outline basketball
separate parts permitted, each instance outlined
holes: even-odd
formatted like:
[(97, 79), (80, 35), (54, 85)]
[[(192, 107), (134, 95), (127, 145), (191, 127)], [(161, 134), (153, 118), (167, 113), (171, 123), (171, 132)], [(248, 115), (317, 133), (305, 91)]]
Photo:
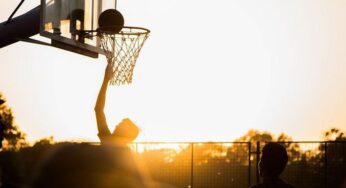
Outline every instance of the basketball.
[(112, 34), (119, 33), (123, 27), (124, 25), (124, 19), (121, 13), (115, 9), (108, 9), (101, 13), (98, 20), (99, 28), (100, 31), (108, 34)]

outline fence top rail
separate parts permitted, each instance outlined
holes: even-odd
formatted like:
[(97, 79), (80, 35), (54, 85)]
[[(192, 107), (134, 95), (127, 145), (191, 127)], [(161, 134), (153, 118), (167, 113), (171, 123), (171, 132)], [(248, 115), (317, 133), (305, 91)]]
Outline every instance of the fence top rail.
[(150, 142), (134, 142), (131, 144), (247, 144), (251, 142), (217, 142), (219, 141), (215, 142), (166, 142), (152, 141), (154, 142), (148, 141)]
[[(316, 144), (321, 143), (319, 144), (324, 143), (345, 143), (346, 145), (346, 140), (344, 141), (272, 141), (270, 142), (277, 143), (308, 143), (306, 144), (313, 143), (318, 143)], [(269, 142), (262, 142), (265, 143), (271, 143)]]
[[(201, 142), (196, 141), (194, 142), (183, 142), (185, 141), (179, 142), (172, 142), (166, 141), (168, 142), (162, 141), (142, 141), (144, 142), (138, 141), (140, 142), (133, 142), (130, 144), (250, 144), (253, 142), (228, 142), (224, 141), (208, 142), (203, 141)], [(271, 142), (280, 143), (307, 143), (305, 144), (312, 143), (320, 144), (325, 143), (342, 143), (346, 144), (346, 140), (344, 141), (273, 141)], [(100, 142), (87, 142), (85, 143), (96, 144), (100, 144)], [(268, 142), (259, 142), (262, 143), (270, 143)]]
[[(168, 142), (152, 141), (145, 141), (141, 142), (133, 142), (129, 144), (248, 144), (252, 142)], [(85, 143), (94, 144), (100, 144), (100, 142), (87, 142)]]

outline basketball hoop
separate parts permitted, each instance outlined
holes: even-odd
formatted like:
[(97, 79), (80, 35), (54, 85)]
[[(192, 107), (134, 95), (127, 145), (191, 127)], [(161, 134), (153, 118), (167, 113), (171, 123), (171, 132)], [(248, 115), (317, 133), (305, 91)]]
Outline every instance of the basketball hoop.
[[(129, 84), (132, 83), (133, 72), (136, 64), (137, 59), (142, 48), (146, 40), (149, 36), (150, 30), (142, 27), (124, 26), (124, 19), (121, 13), (115, 9), (108, 9), (101, 13), (98, 20), (99, 28), (96, 30), (84, 30), (83, 32), (89, 37), (93, 37), (97, 36), (100, 41), (100, 45), (107, 59), (107, 63), (111, 66), (113, 70), (113, 75), (110, 84), (113, 85)], [(95, 35), (92, 33), (98, 33)]]
[(151, 31), (145, 28), (137, 27), (124, 26), (119, 32), (110, 32), (114, 28), (100, 27), (97, 34), (100, 40), (101, 47), (107, 59), (107, 63), (113, 68), (113, 75), (110, 84), (112, 85), (131, 84), (132, 80), (134, 68), (141, 49), (149, 35), (150, 32)]

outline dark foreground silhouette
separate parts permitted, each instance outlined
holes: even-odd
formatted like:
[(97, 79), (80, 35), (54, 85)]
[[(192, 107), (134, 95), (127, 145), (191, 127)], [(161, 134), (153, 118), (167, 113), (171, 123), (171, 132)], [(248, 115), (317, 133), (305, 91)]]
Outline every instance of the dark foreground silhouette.
[(130, 188), (147, 187), (145, 177), (129, 149), (126, 147), (121, 147), (97, 146), (86, 144), (69, 144), (58, 147), (46, 160), (41, 167), (36, 176), (32, 184), (32, 188), (81, 188), (85, 187), (92, 188), (115, 188), (113, 187)]
[(292, 185), (285, 182), (279, 177), (284, 170), (286, 166), (288, 161), (288, 157), (286, 149), (281, 145), (277, 143), (268, 143), (263, 147), (261, 156), (259, 164), (259, 172), (263, 179), (263, 183), (258, 184), (251, 187), (252, 188), (294, 188), (296, 187)]

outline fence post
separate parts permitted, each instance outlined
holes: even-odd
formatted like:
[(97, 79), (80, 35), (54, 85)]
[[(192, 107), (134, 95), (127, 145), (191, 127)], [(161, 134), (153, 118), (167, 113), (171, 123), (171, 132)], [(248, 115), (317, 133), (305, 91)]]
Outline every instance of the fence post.
[(328, 166), (327, 148), (328, 142), (325, 142), (324, 145), (324, 176), (325, 188), (329, 187), (328, 186), (328, 172), (327, 174)]
[(190, 179), (191, 177), (190, 182), (191, 185), (190, 188), (193, 188), (193, 182), (194, 176), (193, 178), (194, 172), (193, 174), (194, 168), (194, 143), (191, 143), (191, 172)]
[(259, 172), (258, 165), (260, 158), (260, 143), (258, 140), (256, 143), (256, 182), (259, 183), (260, 183), (260, 177)]
[(251, 185), (251, 153), (252, 155), (251, 146), (251, 142), (248, 142), (248, 153), (249, 151), (248, 156), (248, 166), (249, 164), (248, 171), (248, 187), (252, 186)]

